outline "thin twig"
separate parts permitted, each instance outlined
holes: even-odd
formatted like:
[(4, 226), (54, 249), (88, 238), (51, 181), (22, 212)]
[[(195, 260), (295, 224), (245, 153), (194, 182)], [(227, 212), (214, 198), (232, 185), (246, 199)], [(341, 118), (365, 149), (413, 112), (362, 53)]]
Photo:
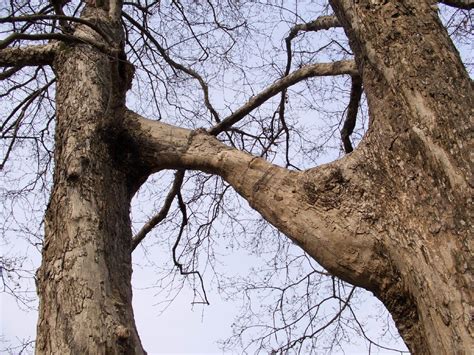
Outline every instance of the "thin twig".
[(178, 170), (175, 174), (174, 181), (171, 188), (166, 197), (163, 205), (159, 212), (150, 219), (132, 239), (132, 243), (131, 250), (133, 251), (153, 228), (165, 219), (168, 213), (172, 203), (174, 199), (178, 193), (181, 187), (185, 173), (185, 170)]
[(200, 281), (201, 286), (203, 294), (203, 303), (208, 305), (210, 304), (208, 300), (206, 291), (204, 285), (203, 279), (199, 271), (185, 271), (183, 264), (180, 263), (176, 254), (177, 249), (181, 240), (184, 230), (185, 226), (187, 225), (188, 221), (186, 206), (184, 202), (180, 190), (177, 194), (178, 198), (178, 204), (182, 214), (182, 221), (179, 232), (178, 236), (172, 249), (173, 260), (174, 264), (179, 270), (181, 275), (186, 276), (193, 275), (197, 275)]

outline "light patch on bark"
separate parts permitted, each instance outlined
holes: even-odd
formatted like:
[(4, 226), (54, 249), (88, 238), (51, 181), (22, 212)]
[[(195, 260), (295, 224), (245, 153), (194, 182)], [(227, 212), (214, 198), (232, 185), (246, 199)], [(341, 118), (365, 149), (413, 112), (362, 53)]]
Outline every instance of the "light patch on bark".
[(419, 128), (413, 125), (412, 129), (415, 134), (420, 138), (424, 145), (426, 149), (427, 154), (431, 155), (440, 165), (448, 178), (452, 187), (465, 191), (469, 191), (469, 187), (462, 175), (458, 170), (451, 162), (448, 154), (427, 135)]

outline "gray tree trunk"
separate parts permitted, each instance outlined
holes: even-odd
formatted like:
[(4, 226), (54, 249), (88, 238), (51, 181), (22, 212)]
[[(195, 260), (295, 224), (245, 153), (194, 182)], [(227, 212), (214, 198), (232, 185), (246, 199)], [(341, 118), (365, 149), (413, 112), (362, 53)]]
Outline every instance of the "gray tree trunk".
[[(369, 132), (354, 152), (333, 163), (302, 172), (290, 171), (226, 146), (212, 136), (200, 131), (190, 131), (143, 118), (125, 108), (124, 101), (128, 78), (118, 61), (83, 45), (65, 47), (57, 53), (54, 67), (58, 77), (57, 100), (57, 122), (54, 187), (46, 218), (46, 236), (42, 266), (39, 273), (40, 313), (37, 354), (143, 354), (134, 323), (131, 305), (130, 198), (150, 173), (169, 168), (197, 169), (222, 176), (267, 220), (293, 240), (329, 271), (344, 280), (372, 291), (389, 309), (405, 342), (413, 354), (466, 354), (473, 348), (472, 307), (472, 169), (470, 157), (473, 104), (472, 84), (447, 34), (428, 1), (405, 0), (396, 2), (333, 0), (332, 5), (350, 40), (367, 95), (371, 121)], [(103, 23), (120, 35), (117, 24)]]

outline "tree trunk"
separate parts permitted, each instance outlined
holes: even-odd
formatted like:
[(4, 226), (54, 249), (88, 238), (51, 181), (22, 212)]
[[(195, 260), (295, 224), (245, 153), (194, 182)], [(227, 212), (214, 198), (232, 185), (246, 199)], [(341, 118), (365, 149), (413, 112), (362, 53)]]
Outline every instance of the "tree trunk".
[[(407, 345), (414, 354), (464, 354), (473, 348), (472, 323), (472, 241), (471, 220), (472, 173), (469, 134), (474, 104), (470, 79), (429, 1), (332, 0), (332, 5), (350, 40), (367, 95), (371, 121), (369, 131), (355, 151), (337, 162), (302, 172), (292, 172), (226, 146), (204, 131), (190, 131), (143, 118), (124, 109), (124, 96), (129, 82), (121, 62), (85, 45), (65, 46), (56, 55), (54, 67), (57, 75), (57, 120), (54, 187), (46, 218), (46, 233), (42, 267), (38, 274), (40, 301), (37, 353), (143, 354), (134, 323), (131, 305), (131, 275), (129, 206), (132, 195), (149, 174), (162, 169), (179, 168), (197, 169), (222, 176), (267, 220), (291, 238), (330, 272), (346, 281), (373, 291), (389, 309)], [(119, 25), (107, 25), (117, 33), (114, 43), (121, 43)]]
[(366, 171), (377, 181), (379, 198), (377, 227), (386, 234), (382, 244), (383, 252), (399, 277), (385, 280), (375, 292), (392, 314), (401, 334), (414, 354), (464, 354), (473, 349), (472, 306), (472, 232), (470, 224), (472, 220), (472, 166), (469, 159), (471, 120), (474, 106), (472, 84), (456, 50), (453, 46), (430, 1), (414, 1), (410, 0), (395, 2), (341, 0), (331, 2), (350, 40), (363, 80), (371, 117), (371, 128), (364, 141), (362, 149), (368, 152), (367, 159), (372, 167)]
[(371, 120), (369, 132), (355, 152), (336, 162), (301, 173), (293, 172), (274, 166), (263, 160), (226, 147), (210, 136), (198, 131), (192, 132), (143, 119), (127, 112), (130, 139), (144, 148), (140, 160), (153, 169), (185, 167), (221, 175), (267, 220), (290, 237), (327, 269), (338, 277), (374, 292), (391, 312), (402, 336), (413, 354), (464, 354), (473, 348), (472, 309), (472, 239), (471, 222), (472, 171), (469, 158), (469, 133), (474, 105), (471, 82), (454, 47), (429, 2), (409, 1), (390, 2), (349, 0), (331, 2), (350, 39), (363, 80), (369, 106)]
[[(38, 291), (40, 298), (40, 307), (36, 348), (36, 354), (144, 354), (135, 325), (132, 307), (131, 274), (131, 228), (129, 216), (130, 201), (135, 191), (133, 176), (116, 158), (122, 153), (112, 142), (113, 131), (123, 123), (117, 108), (124, 106), (124, 96), (127, 85), (119, 61), (86, 45), (64, 45), (55, 57), (54, 67), (57, 77), (56, 108), (56, 135), (54, 183), (52, 194), (45, 218), (45, 240), (42, 265), (38, 273)], [(120, 43), (120, 27), (108, 24), (108, 28), (115, 29), (118, 34), (116, 43)]]

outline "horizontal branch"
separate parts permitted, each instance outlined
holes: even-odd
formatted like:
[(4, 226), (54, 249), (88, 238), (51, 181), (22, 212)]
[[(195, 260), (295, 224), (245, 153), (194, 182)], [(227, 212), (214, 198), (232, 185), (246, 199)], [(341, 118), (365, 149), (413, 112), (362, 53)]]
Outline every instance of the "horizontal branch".
[(50, 43), (43, 45), (28, 46), (22, 47), (0, 49), (0, 67), (14, 67), (16, 68), (24, 66), (48, 65), (52, 64), (56, 50), (58, 49), (59, 43)]
[(5, 23), (28, 22), (33, 22), (41, 20), (52, 20), (67, 21), (79, 23), (85, 25), (89, 27), (99, 34), (109, 43), (111, 43), (109, 36), (98, 26), (92, 22), (88, 20), (81, 18), (61, 15), (36, 14), (38, 15), (28, 15), (13, 17), (12, 16), (0, 18), (0, 24)]
[[(11, 44), (16, 41), (26, 40), (31, 41), (56, 41), (81, 43), (90, 45), (96, 48), (102, 52), (106, 54), (114, 56), (118, 54), (119, 50), (103, 43), (98, 42), (91, 38), (89, 38), (62, 33), (53, 33), (33, 34), (17, 33), (13, 33), (4, 40), (0, 42), (0, 51), (5, 49)], [(12, 66), (10, 64), (4, 66)]]
[(320, 76), (343, 75), (358, 75), (357, 67), (354, 61), (347, 60), (345, 61), (341, 61), (329, 63), (321, 63), (308, 65), (303, 67), (284, 77), (265, 89), (257, 95), (252, 97), (248, 102), (237, 110), (232, 114), (210, 129), (209, 134), (216, 135), (228, 129), (243, 118), (253, 110), (258, 107), (263, 103), (283, 90), (307, 78)]
[[(135, 147), (139, 147), (136, 159), (147, 174), (166, 169), (190, 169), (199, 170), (220, 176), (232, 186), (244, 199), (270, 223), (290, 238), (332, 274), (355, 285), (370, 289), (377, 288), (377, 274), (386, 263), (375, 250), (375, 239), (371, 232), (374, 228), (369, 222), (366, 226), (362, 214), (369, 213), (370, 203), (360, 210), (360, 198), (366, 201), (371, 193), (369, 189), (360, 195), (360, 187), (368, 179), (357, 167), (362, 164), (357, 159), (366, 159), (363, 155), (354, 153), (330, 164), (302, 172), (288, 170), (224, 144), (204, 130), (193, 131), (156, 121), (148, 120), (131, 111), (124, 111), (124, 126), (127, 130), (126, 134)], [(147, 177), (139, 177), (140, 181)]]
[(297, 36), (299, 32), (304, 31), (314, 31), (327, 30), (333, 28), (342, 27), (338, 20), (336, 16), (322, 16), (311, 22), (296, 25), (291, 28), (287, 40), (291, 40)]

